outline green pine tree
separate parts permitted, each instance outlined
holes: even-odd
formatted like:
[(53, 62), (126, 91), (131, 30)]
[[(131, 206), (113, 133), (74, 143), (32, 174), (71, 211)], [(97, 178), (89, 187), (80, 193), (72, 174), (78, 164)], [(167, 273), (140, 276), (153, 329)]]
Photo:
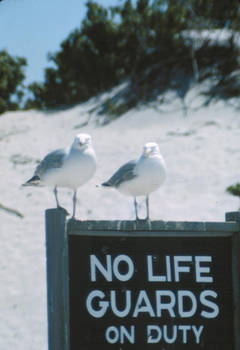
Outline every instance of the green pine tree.
[[(26, 59), (21, 57), (12, 57), (5, 49), (0, 52), (0, 114), (8, 110), (15, 110), (19, 108), (19, 105), (23, 97), (23, 87), (22, 82), (25, 77), (24, 68), (27, 64)], [(13, 96), (16, 98), (13, 100)]]
[[(235, 185), (230, 185), (232, 186), (227, 187), (226, 191), (234, 196), (235, 196), (239, 197), (240, 200), (240, 184), (240, 183), (236, 183)], [(239, 209), (240, 211), (240, 208)]]

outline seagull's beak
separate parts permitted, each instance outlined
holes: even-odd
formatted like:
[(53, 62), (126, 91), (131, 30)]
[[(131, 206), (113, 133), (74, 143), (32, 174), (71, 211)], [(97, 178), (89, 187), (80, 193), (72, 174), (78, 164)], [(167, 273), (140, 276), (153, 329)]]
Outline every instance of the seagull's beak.
[(145, 153), (148, 157), (151, 153), (151, 149), (147, 148), (145, 151)]

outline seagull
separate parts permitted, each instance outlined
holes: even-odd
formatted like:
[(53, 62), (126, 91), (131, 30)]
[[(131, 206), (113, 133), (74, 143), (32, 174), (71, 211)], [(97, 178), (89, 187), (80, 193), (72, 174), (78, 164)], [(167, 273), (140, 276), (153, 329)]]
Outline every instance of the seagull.
[(136, 197), (141, 196), (145, 196), (146, 210), (147, 213), (146, 220), (149, 220), (149, 194), (158, 189), (166, 179), (166, 167), (164, 159), (160, 153), (158, 144), (154, 142), (149, 142), (144, 145), (142, 155), (136, 160), (131, 160), (119, 168), (108, 181), (102, 183), (102, 186), (114, 188), (123, 194), (134, 198), (134, 205), (136, 220), (139, 220), (138, 211), (138, 206)]
[(70, 147), (63, 149), (58, 149), (46, 155), (37, 167), (32, 178), (31, 178), (22, 186), (28, 186), (49, 185), (54, 187), (53, 192), (56, 200), (57, 208), (63, 209), (59, 204), (57, 187), (67, 187), (73, 190), (73, 210), (72, 219), (75, 219), (77, 195), (77, 189), (91, 179), (96, 170), (96, 158), (94, 150), (92, 146), (92, 140), (90, 135), (82, 133), (75, 136), (73, 143)]

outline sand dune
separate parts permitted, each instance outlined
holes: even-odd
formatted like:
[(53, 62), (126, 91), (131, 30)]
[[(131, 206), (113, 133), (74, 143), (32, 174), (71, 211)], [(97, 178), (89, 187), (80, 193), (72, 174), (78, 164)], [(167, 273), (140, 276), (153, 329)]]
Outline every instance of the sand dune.
[[(0, 117), (0, 165), (1, 190), (0, 203), (10, 208), (14, 208), (24, 215), (23, 219), (0, 208), (1, 227), (0, 232), (1, 241), (0, 270), (1, 291), (0, 296), (0, 329), (1, 349), (14, 350), (47, 350), (47, 332), (44, 210), (55, 206), (54, 197), (50, 188), (24, 188), (20, 185), (31, 176), (39, 160), (49, 151), (71, 144), (73, 137), (80, 132), (91, 133), (98, 160), (98, 168), (93, 180), (78, 190), (77, 218), (87, 220), (134, 219), (134, 210), (131, 198), (124, 197), (116, 191), (95, 187), (100, 183), (107, 179), (121, 164), (140, 155), (144, 143), (151, 141), (158, 142), (161, 151), (167, 163), (168, 175), (166, 183), (150, 197), (150, 212), (152, 220), (223, 221), (225, 212), (237, 210), (239, 201), (225, 192), (226, 187), (240, 180), (239, 166), (240, 162), (240, 123), (239, 112), (232, 107), (221, 102), (208, 107), (194, 108), (200, 105), (199, 100), (190, 95), (189, 100), (194, 101), (188, 111), (188, 116), (183, 115), (181, 101), (175, 100), (168, 108), (143, 107), (131, 111), (120, 118), (100, 128), (93, 115), (88, 125), (81, 127), (88, 119), (88, 112), (99, 102), (95, 99), (68, 110), (49, 113), (33, 111), (9, 112)], [(58, 191), (61, 203), (71, 213), (72, 195), (71, 190), (63, 189)]]

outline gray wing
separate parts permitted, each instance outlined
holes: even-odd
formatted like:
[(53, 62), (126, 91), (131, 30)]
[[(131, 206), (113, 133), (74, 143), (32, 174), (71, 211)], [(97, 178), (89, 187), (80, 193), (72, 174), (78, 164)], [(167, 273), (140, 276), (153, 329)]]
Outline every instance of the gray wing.
[(137, 176), (134, 171), (137, 162), (136, 160), (132, 160), (120, 167), (108, 181), (102, 184), (102, 186), (116, 187), (120, 186), (123, 182), (130, 180), (136, 177)]
[(64, 159), (66, 156), (66, 150), (64, 149), (58, 149), (46, 155), (45, 157), (40, 163), (37, 167), (34, 174), (36, 177), (36, 175), (40, 177), (49, 170), (59, 168), (61, 168), (63, 164), (64, 160)]

